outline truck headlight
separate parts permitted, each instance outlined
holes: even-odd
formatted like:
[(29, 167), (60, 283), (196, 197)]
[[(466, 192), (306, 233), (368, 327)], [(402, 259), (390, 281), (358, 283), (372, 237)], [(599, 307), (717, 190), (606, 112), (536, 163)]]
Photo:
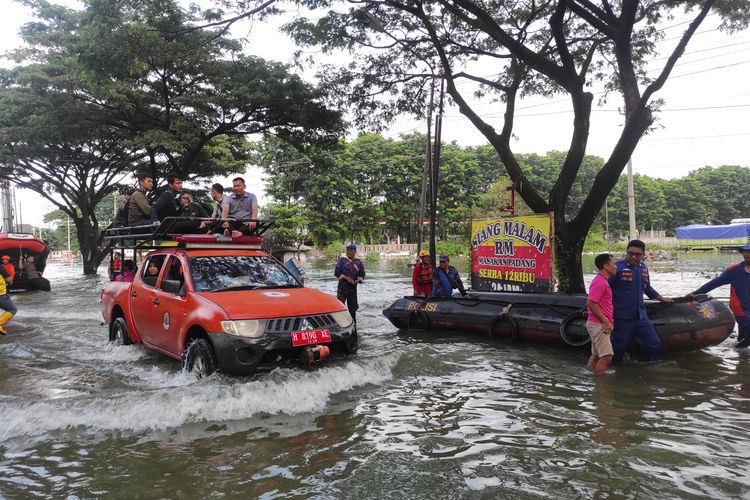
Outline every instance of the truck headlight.
[(264, 333), (266, 325), (266, 320), (240, 320), (230, 321), (229, 320), (220, 322), (224, 332), (231, 335), (254, 338), (261, 337)]
[(331, 314), (331, 315), (338, 325), (339, 327), (344, 328), (349, 327), (353, 323), (353, 319), (347, 309), (343, 311), (335, 312)]

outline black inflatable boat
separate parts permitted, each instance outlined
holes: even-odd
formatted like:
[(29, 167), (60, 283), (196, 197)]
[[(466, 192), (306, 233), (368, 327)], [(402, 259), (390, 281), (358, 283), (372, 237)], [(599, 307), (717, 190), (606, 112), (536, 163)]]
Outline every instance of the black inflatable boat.
[[(589, 337), (585, 327), (586, 317), (586, 295), (513, 293), (499, 292), (474, 292), (471, 299), (458, 296), (446, 298), (405, 297), (397, 300), (382, 312), (397, 328), (410, 330), (475, 332), (485, 339), (503, 338), (513, 341), (520, 340), (579, 347), (589, 343)], [(734, 316), (727, 305), (706, 295), (675, 298), (672, 304), (647, 301), (647, 312), (662, 340), (662, 352), (670, 352), (700, 349), (721, 343), (731, 334), (735, 323)]]

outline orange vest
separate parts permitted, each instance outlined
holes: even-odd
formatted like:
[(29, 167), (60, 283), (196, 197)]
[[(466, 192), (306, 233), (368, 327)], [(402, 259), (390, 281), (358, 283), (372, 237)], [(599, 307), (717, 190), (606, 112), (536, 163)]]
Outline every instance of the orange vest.
[(14, 280), (15, 274), (15, 269), (13, 264), (12, 263), (8, 263), (3, 265), (7, 272), (8, 272), (10, 280)]
[(433, 268), (429, 263), (425, 264), (421, 261), (415, 264), (416, 272), (416, 281), (418, 285), (423, 285), (432, 284), (433, 280), (432, 281)]

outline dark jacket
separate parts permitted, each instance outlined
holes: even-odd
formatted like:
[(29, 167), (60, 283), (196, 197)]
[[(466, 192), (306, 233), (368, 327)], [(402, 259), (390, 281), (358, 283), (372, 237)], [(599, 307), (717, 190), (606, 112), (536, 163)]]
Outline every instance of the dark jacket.
[(117, 210), (113, 220), (113, 227), (117, 228), (127, 226), (128, 224), (128, 203), (122, 202), (118, 204)]
[(179, 215), (180, 211), (179, 199), (182, 193), (168, 189), (160, 195), (156, 202), (152, 206), (150, 212), (150, 219), (151, 223), (158, 221), (162, 221), (168, 217), (175, 217)]
[(208, 216), (204, 208), (198, 203), (192, 201), (187, 208), (181, 208), (179, 215), (183, 217), (188, 217), (207, 218)]

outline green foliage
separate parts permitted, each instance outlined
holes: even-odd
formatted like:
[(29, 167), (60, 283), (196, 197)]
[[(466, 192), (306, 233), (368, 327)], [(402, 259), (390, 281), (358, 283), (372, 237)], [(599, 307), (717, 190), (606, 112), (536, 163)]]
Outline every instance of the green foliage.
[(341, 113), (326, 108), (324, 91), (306, 83), (281, 64), (242, 54), (242, 44), (226, 37), (222, 27), (207, 28), (195, 27), (204, 18), (196, 5), (184, 10), (176, 0), (88, 1), (80, 11), (50, 5), (44, 0), (26, 0), (35, 11), (36, 20), (21, 29), (27, 47), (13, 53), (20, 66), (0, 71), (0, 176), (40, 194), (73, 219), (84, 257), (84, 273), (94, 273), (105, 252), (97, 246), (102, 219), (97, 207), (134, 171), (150, 172), (159, 185), (170, 171), (186, 179), (206, 179), (244, 171), (252, 153), (245, 138), (246, 134), (273, 134), (295, 145), (336, 142), (342, 128)]
[(584, 244), (583, 249), (584, 252), (600, 252), (606, 250), (607, 244), (602, 234), (596, 231), (591, 231), (588, 235)]
[(470, 251), (468, 240), (464, 241), (440, 241), (436, 243), (436, 251), (438, 255), (447, 255), (451, 258), (469, 255)]
[(340, 242), (332, 242), (323, 247), (322, 251), (325, 258), (332, 261), (336, 261), (344, 252), (345, 244)]
[(371, 252), (369, 253), (368, 253), (364, 260), (365, 264), (372, 265), (376, 264), (380, 261), (380, 256), (378, 252)]
[(276, 221), (269, 231), (264, 234), (265, 241), (274, 246), (291, 246), (298, 247), (303, 244), (303, 239), (306, 233), (305, 229), (306, 219), (302, 216), (300, 207), (296, 205), (272, 204), (264, 205), (261, 210), (262, 218)]
[[(328, 54), (347, 53), (345, 62), (320, 67), (319, 77), (344, 106), (350, 106), (355, 121), (365, 127), (376, 128), (391, 122), (400, 112), (423, 117), (434, 88), (435, 75), (439, 75), (448, 95), (497, 153), (521, 197), (535, 213), (553, 213), (557, 240), (569, 253), (560, 271), (567, 274), (563, 289), (570, 291), (584, 291), (580, 262), (576, 261), (585, 239), (639, 141), (655, 123), (661, 103), (658, 95), (697, 30), (708, 15), (717, 15), (723, 30), (734, 31), (746, 28), (750, 19), (750, 0), (699, 2), (695, 0), (606, 2), (575, 1), (541, 2), (514, 0), (495, 2), (448, 1), (436, 4), (428, 2), (372, 2), (351, 10), (347, 1), (305, 0), (293, 2), (306, 7), (284, 28), (300, 46), (311, 46)], [(570, 138), (568, 151), (539, 158), (514, 153), (514, 126), (519, 100), (527, 96), (560, 97), (569, 102), (573, 115), (568, 128), (557, 131)], [(591, 116), (597, 87), (625, 102), (622, 128), (612, 132), (613, 148), (606, 161), (592, 161), (585, 153), (591, 130)], [(662, 50), (663, 26), (678, 14), (687, 18), (680, 42), (671, 44), (671, 53), (663, 54), (669, 62), (652, 75), (647, 64)], [(457, 216), (466, 214), (454, 204), (475, 205), (476, 176), (462, 178), (469, 191), (458, 190), (440, 213), (442, 222), (454, 223)], [(666, 221), (665, 198), (654, 183), (641, 185), (644, 196), (654, 197), (653, 211), (644, 209), (644, 220), (653, 225)], [(461, 170), (450, 168), (440, 174), (449, 184), (483, 164), (457, 160)], [(505, 103), (494, 113), (480, 113), (475, 103)], [(445, 148), (446, 159), (457, 156), (450, 148)]]

